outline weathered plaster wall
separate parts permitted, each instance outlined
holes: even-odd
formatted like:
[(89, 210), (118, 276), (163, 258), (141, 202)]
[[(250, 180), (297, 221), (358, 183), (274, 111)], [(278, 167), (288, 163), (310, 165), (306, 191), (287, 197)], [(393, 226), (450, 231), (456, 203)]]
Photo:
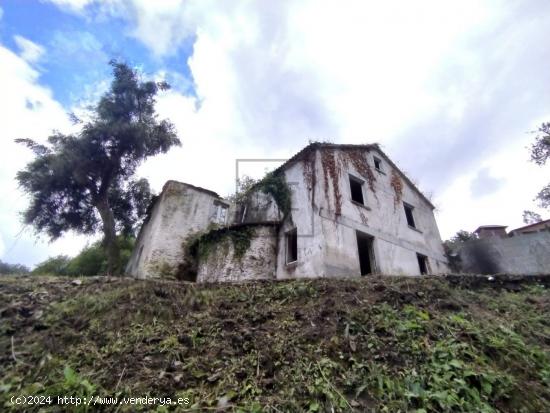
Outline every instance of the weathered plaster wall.
[(278, 222), (282, 217), (282, 215), (277, 204), (271, 195), (262, 192), (259, 190), (251, 193), (240, 207), (238, 216), (240, 219), (235, 223), (246, 223), (269, 222)]
[(210, 248), (205, 257), (200, 257), (198, 263), (197, 282), (239, 281), (263, 279), (275, 279), (275, 275), (277, 254), (277, 230), (275, 225), (258, 225), (251, 227), (253, 234), (250, 240), (250, 245), (246, 252), (240, 257), (235, 256), (235, 250), (234, 245), (229, 236), (225, 238), (214, 246)]
[(468, 273), (477, 273), (492, 274), (497, 273), (520, 274), (545, 274), (550, 273), (550, 230), (534, 233), (520, 234), (507, 238), (495, 238), (475, 240), (467, 242), (458, 252), (460, 259), (462, 271)]
[(140, 278), (144, 278), (175, 275), (178, 265), (183, 261), (183, 251), (182, 244), (189, 235), (206, 229), (215, 220), (217, 204), (222, 201), (215, 194), (192, 186), (187, 184), (174, 181), (168, 181), (154, 207), (147, 222), (143, 225), (126, 270), (127, 274)]
[[(221, 247), (206, 261), (199, 264), (199, 281), (232, 280), (275, 277), (281, 278), (360, 275), (356, 230), (374, 237), (375, 273), (420, 275), (416, 253), (427, 256), (431, 273), (442, 273), (448, 271), (441, 240), (431, 205), (405, 179), (401, 178), (402, 192), (398, 197), (392, 186), (392, 166), (382, 153), (373, 149), (364, 149), (353, 162), (343, 149), (317, 149), (304, 159), (298, 160), (282, 170), (292, 191), (292, 211), (281, 223), (278, 232), (273, 226), (269, 226), (273, 241), (253, 241), (250, 254), (240, 260), (235, 260), (230, 245)], [(172, 274), (183, 258), (182, 243), (189, 234), (206, 229), (211, 221), (213, 197), (211, 193), (196, 191), (184, 184), (168, 183), (148, 222), (143, 228), (128, 268), (133, 276), (146, 277), (165, 273)], [(247, 210), (232, 206), (227, 216), (236, 223), (275, 222), (282, 219), (282, 214), (271, 196), (256, 190), (246, 201)], [(298, 260), (287, 264), (286, 232), (294, 228), (298, 231)], [(349, 179), (350, 174), (365, 181), (362, 186), (365, 205), (360, 205), (352, 201)], [(416, 229), (407, 225), (403, 201), (413, 206)], [(382, 171), (375, 170), (373, 156), (382, 160)], [(363, 159), (368, 163), (370, 180), (366, 178)], [(322, 151), (332, 151), (332, 156), (323, 155)]]
[[(371, 185), (346, 157), (345, 151), (335, 150), (329, 164), (334, 166), (336, 172), (332, 175), (326, 166), (327, 155), (322, 156), (319, 149), (313, 159), (315, 178), (311, 184), (304, 170), (305, 162), (299, 161), (285, 171), (287, 180), (294, 189), (293, 198), (292, 222), (285, 221), (279, 239), (278, 278), (317, 276), (342, 276), (356, 275), (360, 273), (356, 234), (358, 230), (374, 237), (373, 247), (376, 261), (376, 273), (420, 275), (416, 253), (427, 256), (431, 273), (445, 273), (448, 268), (435, 218), (430, 204), (402, 178), (402, 197), (397, 197), (391, 184), (392, 168), (381, 153), (374, 150), (364, 152), (364, 157), (369, 165), (374, 178)], [(294, 226), (298, 227), (298, 262), (289, 266), (286, 265), (284, 232)], [(351, 201), (350, 174), (365, 181), (363, 185), (364, 206)], [(416, 229), (408, 227), (402, 201), (414, 206)], [(374, 168), (374, 156), (382, 160), (382, 173)], [(336, 199), (339, 195), (341, 201), (338, 207)], [(308, 184), (313, 188), (307, 191)]]
[[(311, 174), (307, 174), (308, 168), (304, 162), (300, 161), (288, 167), (284, 172), (286, 180), (292, 192), (291, 203), (291, 212), (281, 225), (278, 237), (277, 279), (317, 277), (324, 276), (324, 245), (323, 234), (319, 229), (320, 222), (316, 205), (314, 199), (314, 189), (310, 182)], [(295, 263), (287, 264), (286, 247), (286, 232), (294, 228), (297, 229), (298, 238), (297, 243), (298, 248), (297, 255), (298, 259)]]

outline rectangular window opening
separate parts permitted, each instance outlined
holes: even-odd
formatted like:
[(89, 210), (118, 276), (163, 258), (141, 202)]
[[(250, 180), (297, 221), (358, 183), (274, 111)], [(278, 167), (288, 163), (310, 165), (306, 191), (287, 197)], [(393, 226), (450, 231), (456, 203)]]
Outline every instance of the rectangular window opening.
[(407, 224), (411, 227), (416, 228), (415, 221), (413, 215), (413, 211), (414, 207), (408, 204), (404, 203), (404, 208), (407, 221)]
[(428, 258), (425, 256), (421, 254), (418, 253), (416, 254), (419, 266), (420, 274), (423, 275), (427, 275), (428, 273)]
[(375, 169), (379, 171), (382, 171), (382, 163), (381, 159), (374, 157), (374, 161)]
[(285, 233), (286, 241), (286, 263), (289, 264), (293, 262), (297, 261), (297, 227)]
[(358, 203), (364, 205), (363, 188), (362, 190), (363, 185), (363, 181), (360, 180), (350, 175), (349, 180), (350, 178), (351, 200)]

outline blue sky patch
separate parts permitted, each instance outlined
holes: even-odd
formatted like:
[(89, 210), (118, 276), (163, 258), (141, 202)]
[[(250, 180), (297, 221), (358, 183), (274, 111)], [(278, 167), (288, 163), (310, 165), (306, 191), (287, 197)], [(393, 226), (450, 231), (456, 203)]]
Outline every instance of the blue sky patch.
[(100, 19), (66, 12), (49, 3), (30, 1), (7, 0), (2, 3), (3, 15), (0, 21), (0, 41), (8, 48), (16, 53), (21, 52), (14, 39), (17, 34), (45, 48), (44, 56), (33, 66), (40, 72), (40, 83), (50, 88), (53, 92), (53, 97), (67, 109), (82, 102), (88, 102), (96, 98), (103, 90), (112, 74), (108, 63), (111, 59), (121, 60), (141, 69), (147, 75), (151, 75), (161, 70), (165, 72), (167, 80), (175, 90), (186, 95), (195, 96), (194, 84), (187, 61), (193, 50), (194, 37), (189, 39), (179, 46), (176, 52), (165, 58), (156, 57), (141, 43), (127, 34), (124, 22), (119, 18), (113, 17)]

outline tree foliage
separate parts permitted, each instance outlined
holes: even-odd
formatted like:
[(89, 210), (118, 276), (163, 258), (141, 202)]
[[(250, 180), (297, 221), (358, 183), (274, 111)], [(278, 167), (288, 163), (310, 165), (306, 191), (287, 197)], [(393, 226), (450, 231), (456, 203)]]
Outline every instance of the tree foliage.
[(464, 243), (477, 239), (478, 239), (477, 234), (463, 230), (459, 230), (456, 234), (449, 239), (443, 242), (444, 251), (447, 258), (452, 271), (456, 272), (460, 272), (460, 258), (457, 253), (458, 251)]
[(532, 211), (527, 210), (523, 210), (523, 222), (528, 225), (540, 222), (543, 220), (540, 214), (537, 213)]
[[(550, 157), (550, 123), (543, 123), (539, 129), (535, 140), (530, 149), (532, 161), (541, 166), (545, 165)], [(550, 208), (550, 183), (543, 187), (537, 195), (535, 199), (538, 200), (540, 207), (545, 208)]]
[(4, 262), (0, 260), (0, 274), (4, 275), (15, 274), (26, 274), (30, 272), (29, 268), (23, 265), (19, 264), (12, 264)]
[(48, 137), (46, 144), (42, 145), (30, 139), (17, 139), (34, 152), (35, 158), (16, 177), (20, 185), (31, 198), (30, 206), (23, 213), (24, 223), (30, 224), (39, 232), (45, 233), (53, 240), (70, 230), (85, 234), (93, 234), (102, 228), (104, 236), (104, 244), (108, 252), (109, 262), (107, 273), (113, 273), (118, 270), (119, 254), (116, 238), (117, 233), (131, 234), (144, 215), (151, 198), (149, 184), (145, 179), (135, 180), (133, 175), (140, 163), (148, 157), (167, 152), (172, 146), (180, 144), (174, 126), (167, 120), (158, 120), (155, 111), (155, 97), (159, 91), (169, 89), (168, 84), (141, 80), (138, 72), (130, 68), (126, 64), (111, 61), (114, 77), (110, 88), (103, 96), (90, 114), (91, 119), (83, 124), (79, 133), (66, 135), (57, 132)]
[(40, 263), (33, 269), (32, 274), (45, 275), (69, 275), (67, 269), (71, 259), (66, 255), (59, 255), (54, 257), (50, 257), (44, 261)]

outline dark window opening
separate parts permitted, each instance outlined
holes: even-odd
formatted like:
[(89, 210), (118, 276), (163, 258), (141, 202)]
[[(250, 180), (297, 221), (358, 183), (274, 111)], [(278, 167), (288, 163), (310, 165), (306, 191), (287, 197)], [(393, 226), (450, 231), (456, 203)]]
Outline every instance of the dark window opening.
[(358, 252), (360, 268), (361, 276), (371, 274), (374, 272), (374, 264), (373, 241), (373, 237), (356, 230)]
[(379, 170), (377, 171), (382, 171), (382, 166), (381, 168), (382, 162), (379, 158), (374, 157), (374, 161), (375, 169)]
[(417, 258), (421, 275), (427, 275), (428, 273), (428, 258), (425, 256), (417, 253)]
[(286, 233), (286, 263), (288, 264), (297, 261), (297, 229), (295, 228)]
[(410, 206), (412, 205), (404, 204), (405, 213), (407, 221), (407, 224), (411, 227), (416, 228), (416, 227), (413, 215), (413, 211), (414, 207)]
[(363, 182), (360, 180), (351, 176), (350, 175), (350, 179), (351, 197), (352, 201), (359, 203), (363, 205), (364, 205), (363, 190), (362, 191)]

